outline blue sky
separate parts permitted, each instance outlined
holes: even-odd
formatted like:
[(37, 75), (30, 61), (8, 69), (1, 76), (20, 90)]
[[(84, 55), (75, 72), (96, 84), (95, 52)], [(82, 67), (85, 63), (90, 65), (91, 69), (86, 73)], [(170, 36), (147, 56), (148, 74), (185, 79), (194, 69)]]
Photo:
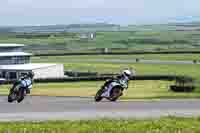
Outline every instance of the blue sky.
[(125, 25), (130, 24), (143, 24), (160, 23), (164, 23), (172, 21), (176, 21), (177, 16), (181, 20), (180, 18), (187, 18), (192, 20), (195, 16), (200, 16), (200, 7), (199, 9), (200, 1), (198, 0), (0, 0), (0, 25), (35, 25), (58, 24), (85, 23), (105, 22)]

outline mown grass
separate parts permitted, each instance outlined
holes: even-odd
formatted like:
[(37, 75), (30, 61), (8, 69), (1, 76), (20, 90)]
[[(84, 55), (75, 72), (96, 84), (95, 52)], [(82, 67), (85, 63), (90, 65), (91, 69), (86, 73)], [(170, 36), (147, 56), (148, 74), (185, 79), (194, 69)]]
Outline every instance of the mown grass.
[(95, 120), (91, 120), (69, 121), (57, 121), (37, 122), (12, 122), (0, 123), (0, 132), (5, 133), (59, 133), (199, 133), (200, 131), (200, 119), (198, 118), (185, 118), (165, 117), (167, 118), (162, 118), (154, 120), (136, 120), (132, 119), (124, 120), (111, 120), (107, 119)]
[[(120, 98), (123, 99), (150, 99), (171, 98), (198, 98), (200, 97), (199, 88), (197, 88), (195, 92), (189, 93), (175, 93), (171, 91), (170, 92), (169, 86), (173, 84), (173, 82), (165, 81), (131, 81), (129, 85), (129, 89), (126, 91), (124, 91), (124, 95)], [(70, 96), (81, 97), (94, 97), (94, 96), (99, 88), (103, 85), (103, 82), (98, 81), (98, 82), (91, 81), (89, 82), (84, 82), (58, 83), (38, 84), (34, 84), (34, 86), (31, 93), (32, 95), (49, 96), (67, 96), (72, 97)], [(6, 95), (8, 94), (8, 90), (11, 85), (3, 85), (0, 90), (0, 94), (2, 95)]]

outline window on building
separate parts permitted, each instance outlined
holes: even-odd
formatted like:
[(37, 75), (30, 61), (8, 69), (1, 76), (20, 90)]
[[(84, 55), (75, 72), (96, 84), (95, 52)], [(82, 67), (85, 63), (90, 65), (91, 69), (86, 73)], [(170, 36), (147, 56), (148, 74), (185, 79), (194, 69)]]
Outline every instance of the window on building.
[(6, 78), (6, 71), (3, 71), (2, 73), (2, 77), (5, 78)]
[(9, 79), (17, 79), (17, 75), (16, 72), (9, 72)]

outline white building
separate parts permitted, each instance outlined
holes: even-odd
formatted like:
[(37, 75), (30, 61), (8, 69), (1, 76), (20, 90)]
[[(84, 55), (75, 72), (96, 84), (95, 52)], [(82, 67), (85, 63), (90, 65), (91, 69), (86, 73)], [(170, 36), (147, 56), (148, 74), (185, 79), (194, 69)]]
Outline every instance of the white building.
[(80, 39), (91, 39), (91, 40), (95, 38), (96, 36), (96, 34), (94, 33), (81, 33), (80, 35)]
[(33, 71), (35, 75), (34, 79), (42, 78), (59, 78), (64, 77), (64, 68), (62, 64), (42, 64), (30, 63), (30, 58), (32, 54), (23, 52), (23, 49), (24, 45), (20, 44), (0, 44), (0, 78), (10, 79), (14, 79), (12, 80), (19, 78), (22, 74)]

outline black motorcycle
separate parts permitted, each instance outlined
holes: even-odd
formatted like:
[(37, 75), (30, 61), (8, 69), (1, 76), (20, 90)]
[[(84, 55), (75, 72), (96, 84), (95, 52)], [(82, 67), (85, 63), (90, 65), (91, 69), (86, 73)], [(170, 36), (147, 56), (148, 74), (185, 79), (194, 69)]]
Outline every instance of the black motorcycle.
[[(128, 87), (128, 82), (124, 84), (123, 84), (116, 80), (111, 80), (113, 81), (107, 81), (110, 83), (104, 83), (107, 85), (102, 86), (100, 90), (99, 89), (95, 96), (95, 101), (98, 102), (102, 100), (104, 98), (105, 98), (111, 101), (116, 101), (119, 97), (123, 95), (124, 88), (125, 89), (129, 88)], [(109, 93), (110, 94), (106, 96), (105, 93), (108, 93), (107, 91), (111, 91)]]
[(12, 103), (13, 101), (17, 101), (19, 104), (22, 100), (23, 102), (23, 100), (25, 96), (25, 88), (21, 87), (20, 84), (17, 84), (13, 85), (13, 86), (10, 90), (8, 97), (8, 102)]

